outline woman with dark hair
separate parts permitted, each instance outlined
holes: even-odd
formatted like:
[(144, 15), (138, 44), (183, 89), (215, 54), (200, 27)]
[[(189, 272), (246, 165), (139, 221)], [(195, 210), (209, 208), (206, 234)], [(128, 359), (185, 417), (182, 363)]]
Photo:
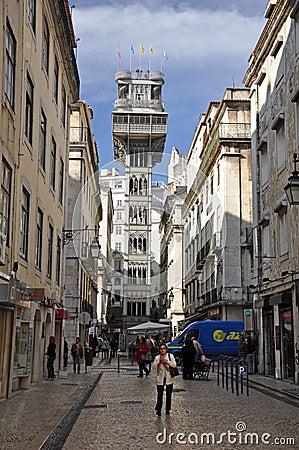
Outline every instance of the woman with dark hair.
[(53, 381), (55, 376), (54, 371), (54, 363), (56, 356), (56, 349), (55, 336), (50, 336), (49, 340), (49, 344), (47, 348), (47, 352), (44, 354), (47, 356), (48, 360), (47, 362), (48, 378), (49, 381)]
[(157, 399), (155, 410), (156, 410), (156, 415), (160, 417), (163, 403), (163, 399), (164, 385), (166, 386), (166, 415), (169, 415), (171, 410), (171, 400), (173, 388), (174, 379), (175, 378), (171, 377), (169, 367), (176, 367), (176, 362), (174, 356), (171, 354), (167, 353), (167, 348), (166, 344), (162, 343), (159, 348), (160, 354), (156, 356), (152, 365), (152, 371), (156, 370)]

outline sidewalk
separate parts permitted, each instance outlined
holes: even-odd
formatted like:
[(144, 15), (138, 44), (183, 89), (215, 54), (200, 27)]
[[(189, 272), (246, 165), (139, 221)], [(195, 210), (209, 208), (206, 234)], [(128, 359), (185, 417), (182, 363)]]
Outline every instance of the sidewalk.
[[(95, 371), (88, 367), (88, 373), (72, 374), (72, 365), (69, 365), (66, 371), (61, 372), (54, 381), (43, 381), (33, 385), (30, 389), (16, 392), (12, 398), (0, 401), (0, 450), (18, 449), (27, 450), (36, 450), (40, 448), (48, 437), (59, 424), (63, 418), (80, 399), (84, 402), (84, 396), (88, 390), (96, 385), (99, 378), (99, 371)], [(94, 367), (101, 362), (94, 358)]]

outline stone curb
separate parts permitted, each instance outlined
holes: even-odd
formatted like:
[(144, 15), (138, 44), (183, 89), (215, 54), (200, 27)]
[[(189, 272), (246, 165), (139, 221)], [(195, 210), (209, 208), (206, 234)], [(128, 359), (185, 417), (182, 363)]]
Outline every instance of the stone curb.
[(93, 376), (82, 385), (79, 387), (56, 413), (52, 418), (35, 437), (23, 450), (57, 450), (62, 449), (64, 443), (79, 415), (82, 408), (86, 402), (102, 376), (102, 372)]

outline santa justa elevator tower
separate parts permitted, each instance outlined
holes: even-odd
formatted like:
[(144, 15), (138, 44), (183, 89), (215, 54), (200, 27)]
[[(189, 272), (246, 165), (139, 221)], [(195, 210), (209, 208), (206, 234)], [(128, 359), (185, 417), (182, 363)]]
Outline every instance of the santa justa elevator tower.
[(114, 153), (114, 158), (125, 167), (126, 183), (125, 212), (125, 243), (122, 274), (123, 280), (123, 329), (135, 325), (139, 322), (150, 320), (150, 309), (152, 305), (152, 290), (151, 281), (153, 253), (152, 248), (152, 221), (151, 217), (152, 195), (152, 169), (162, 158), (167, 132), (167, 123), (168, 115), (165, 111), (162, 99), (162, 88), (165, 78), (162, 72), (148, 70), (144, 72), (138, 69), (134, 71), (116, 71), (115, 80), (118, 86), (118, 97), (115, 102), (112, 114), (112, 129)]

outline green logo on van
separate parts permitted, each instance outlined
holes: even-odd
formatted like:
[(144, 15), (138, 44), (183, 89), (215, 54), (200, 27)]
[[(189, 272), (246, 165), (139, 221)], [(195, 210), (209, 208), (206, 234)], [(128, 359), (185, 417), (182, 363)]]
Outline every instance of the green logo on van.
[(226, 336), (226, 333), (224, 331), (220, 330), (215, 330), (213, 334), (213, 339), (217, 342), (223, 342)]

